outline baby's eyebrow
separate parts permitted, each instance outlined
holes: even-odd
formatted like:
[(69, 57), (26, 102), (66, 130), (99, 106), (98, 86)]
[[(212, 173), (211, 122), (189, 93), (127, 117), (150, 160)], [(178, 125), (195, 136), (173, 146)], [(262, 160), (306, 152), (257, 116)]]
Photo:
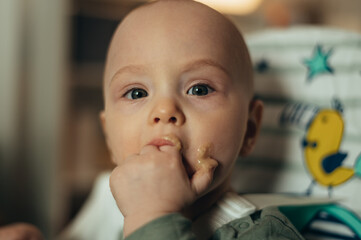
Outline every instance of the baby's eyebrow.
[[(183, 67), (183, 71), (181, 72), (188, 72), (202, 68), (207, 67), (213, 67), (223, 72), (229, 77), (230, 75), (227, 69), (219, 63), (211, 59), (197, 59), (199, 60), (192, 61), (188, 63)], [(117, 76), (127, 73), (140, 74), (144, 74), (146, 71), (146, 67), (142, 65), (127, 65), (117, 70), (116, 72), (111, 79), (109, 86), (110, 86)]]
[(226, 74), (228, 76), (230, 76), (230, 74), (228, 70), (223, 66), (219, 63), (211, 59), (200, 59), (193, 61), (185, 65), (182, 72), (188, 72), (199, 69), (199, 68), (208, 67), (214, 67), (220, 70)]
[(146, 72), (146, 68), (142, 65), (128, 65), (123, 67), (119, 69), (118, 69), (111, 79), (109, 86), (111, 85), (111, 84), (117, 76), (127, 73), (140, 74), (142, 74)]

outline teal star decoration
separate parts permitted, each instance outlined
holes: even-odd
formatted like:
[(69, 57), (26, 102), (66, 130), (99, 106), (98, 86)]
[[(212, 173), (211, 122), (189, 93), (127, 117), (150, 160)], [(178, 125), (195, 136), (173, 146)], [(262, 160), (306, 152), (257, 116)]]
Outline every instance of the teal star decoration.
[(306, 66), (308, 68), (308, 72), (307, 81), (311, 81), (316, 76), (320, 74), (331, 73), (332, 75), (334, 71), (332, 67), (330, 66), (328, 61), (330, 56), (332, 53), (332, 49), (328, 50), (327, 52), (323, 50), (321, 45), (316, 45), (313, 55), (311, 59), (305, 59), (303, 62)]

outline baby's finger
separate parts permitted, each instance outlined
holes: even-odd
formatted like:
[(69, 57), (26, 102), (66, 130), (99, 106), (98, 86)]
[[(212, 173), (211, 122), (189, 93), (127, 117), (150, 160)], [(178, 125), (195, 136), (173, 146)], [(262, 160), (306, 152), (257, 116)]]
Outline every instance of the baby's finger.
[(209, 185), (212, 183), (214, 172), (218, 165), (218, 163), (216, 160), (212, 159), (208, 158), (210, 164), (204, 164), (203, 163), (202, 168), (198, 169), (192, 177), (191, 182), (192, 187), (194, 192), (198, 195), (200, 195), (204, 192), (205, 192)]
[(172, 153), (179, 154), (180, 150), (175, 146), (169, 145), (162, 145), (164, 146), (160, 146), (159, 149), (159, 150), (163, 152)]
[(140, 155), (146, 154), (150, 152), (159, 151), (157, 146), (151, 145), (145, 145), (141, 150), (139, 154)]

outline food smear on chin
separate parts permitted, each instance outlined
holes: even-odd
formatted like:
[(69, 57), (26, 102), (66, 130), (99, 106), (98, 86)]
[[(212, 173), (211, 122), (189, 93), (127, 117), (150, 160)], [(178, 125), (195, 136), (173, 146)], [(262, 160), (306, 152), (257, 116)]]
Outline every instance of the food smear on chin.
[(201, 145), (197, 150), (197, 163), (195, 167), (196, 170), (208, 170), (216, 168), (218, 166), (218, 162), (210, 157), (212, 148), (212, 144), (204, 144), (206, 145)]

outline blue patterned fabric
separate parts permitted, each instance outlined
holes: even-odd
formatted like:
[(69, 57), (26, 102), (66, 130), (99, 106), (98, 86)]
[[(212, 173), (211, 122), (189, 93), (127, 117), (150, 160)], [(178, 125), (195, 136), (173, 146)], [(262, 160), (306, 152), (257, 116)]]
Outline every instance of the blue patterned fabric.
[[(290, 193), (299, 195), (322, 196), (340, 199), (340, 207), (353, 214), (359, 219), (361, 215), (361, 180), (360, 176), (361, 154), (361, 34), (349, 32), (343, 30), (313, 27), (297, 27), (288, 29), (273, 29), (255, 33), (246, 37), (254, 67), (256, 96), (264, 101), (265, 109), (262, 129), (257, 145), (253, 154), (246, 158), (238, 160), (233, 179), (234, 187), (239, 192), (251, 192)], [(355, 237), (349, 239), (360, 239)]]

